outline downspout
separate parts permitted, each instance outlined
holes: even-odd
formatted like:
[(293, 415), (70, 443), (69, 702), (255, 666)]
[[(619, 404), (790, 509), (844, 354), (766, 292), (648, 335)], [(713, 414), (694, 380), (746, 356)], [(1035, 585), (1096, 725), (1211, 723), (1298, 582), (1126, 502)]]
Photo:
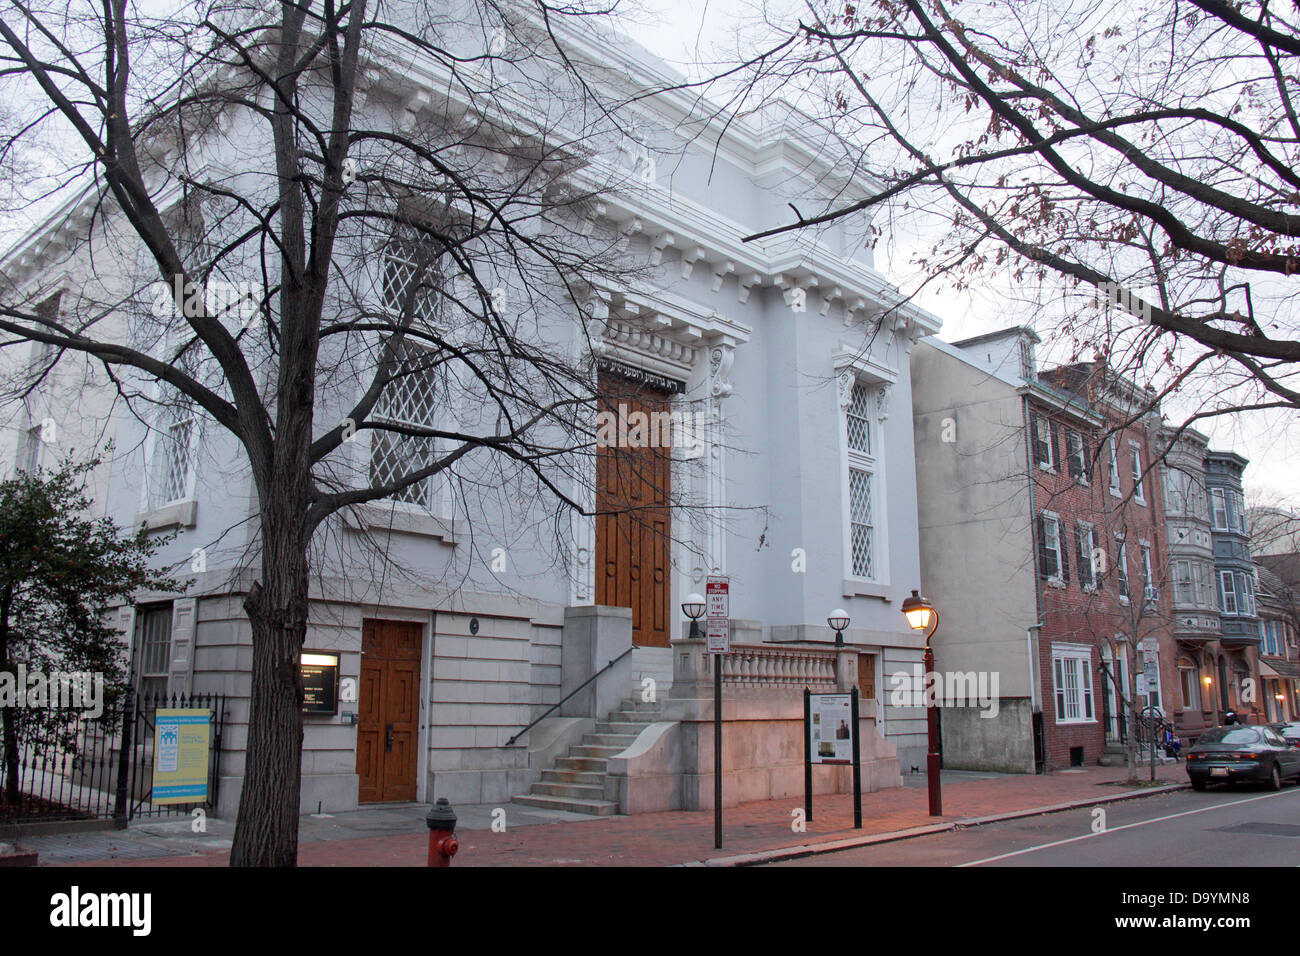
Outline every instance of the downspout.
[[(1037, 565), (1039, 552), (1038, 527), (1034, 490), (1035, 480), (1032, 427), (1028, 394), (1024, 394), (1022, 399), (1023, 425), (1024, 429), (1030, 518), (1031, 542), (1031, 573), (1035, 589), (1036, 623), (1027, 627), (1026, 634), (1031, 702), (1031, 743), (1035, 752), (1035, 773), (1041, 773), (1045, 771), (1047, 761), (1045, 731), (1041, 710), (1039, 686), (1041, 669), (1037, 666), (1036, 639), (1045, 623), (1044, 614), (1042, 584)], [(1042, 727), (1041, 755), (1035, 726)]]
[(1034, 464), (1032, 456), (1033, 437), (1030, 432), (1031, 424), (1028, 394), (1022, 396), (1027, 471), (1031, 537), (1031, 564), (1035, 593), (1037, 622), (1026, 629), (1031, 696), (1031, 709), (1034, 713), (1040, 710), (1040, 694), (1039, 690), (1040, 672), (1036, 665), (1035, 631), (1040, 631), (1044, 624), (1042, 583), (1037, 567), (1039, 547), (1035, 497)]

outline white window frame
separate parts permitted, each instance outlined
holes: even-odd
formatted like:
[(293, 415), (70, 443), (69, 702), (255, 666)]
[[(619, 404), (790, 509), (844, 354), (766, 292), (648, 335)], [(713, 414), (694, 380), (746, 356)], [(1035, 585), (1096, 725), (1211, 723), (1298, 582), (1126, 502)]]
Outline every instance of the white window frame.
[[(893, 383), (864, 356), (845, 354), (835, 358), (836, 373), (843, 388), (844, 376), (852, 378), (846, 392), (841, 392), (836, 409), (840, 452), (842, 549), (844, 574), (842, 592), (844, 596), (887, 596), (890, 579), (886, 468), (879, 390), (893, 387)], [(868, 476), (870, 503), (871, 574), (867, 577), (857, 573), (854, 564), (853, 547), (852, 474), (855, 470)], [(866, 388), (869, 399), (870, 435), (868, 452), (850, 448), (848, 432), (848, 413), (855, 388)]]
[(1089, 571), (1090, 580), (1085, 584), (1082, 579), (1082, 563), (1080, 567), (1080, 585), (1086, 592), (1092, 592), (1096, 590), (1098, 574), (1096, 565), (1095, 554), (1098, 548), (1095, 526), (1090, 523), (1079, 521), (1077, 531), (1085, 535), (1085, 542), (1081, 542), (1083, 553), (1080, 560), (1086, 560)]
[[(172, 404), (158, 405), (151, 420), (145, 461), (144, 480), (141, 484), (140, 511), (146, 514), (171, 505), (194, 500), (197, 475), (197, 460), (200, 432), (202, 424), (198, 409), (186, 397), (178, 395), (174, 400), (185, 404), (184, 414), (176, 420), (164, 422), (164, 417), (178, 412), (178, 406)], [(189, 427), (188, 446), (185, 450), (185, 474), (181, 496), (163, 500), (156, 492), (158, 455), (164, 453), (160, 441), (164, 432), (176, 427), (183, 422), (187, 422)], [(162, 388), (156, 384), (154, 391), (155, 399), (161, 399)]]
[(1116, 497), (1122, 497), (1118, 465), (1116, 436), (1112, 435), (1108, 437), (1109, 461), (1108, 489), (1111, 496)]
[[(1229, 520), (1225, 489), (1213, 487), (1210, 491), (1211, 505), (1211, 521), (1213, 530), (1225, 532), (1229, 530)], [(1222, 524), (1219, 519), (1220, 509), (1223, 517)]]
[[(425, 503), (391, 496), (376, 501), (401, 512), (408, 512), (446, 518), (449, 511), (447, 499), (449, 492), (449, 483), (441, 472), (407, 488), (401, 494), (409, 494), (412, 489), (422, 484), (425, 490)], [(376, 413), (382, 406), (382, 399), (368, 417), (378, 421), (388, 421), (436, 429), (442, 424), (443, 407), (435, 400), (428, 420), (420, 422)], [(373, 482), (372, 478), (377, 445), (382, 436), (394, 436), (401, 438), (399, 433), (383, 431), (379, 429), (367, 429), (369, 436), (365, 466), (366, 481)], [(442, 441), (436, 438), (428, 438), (432, 446), (432, 456), (436, 458), (445, 452)], [(427, 350), (423, 345), (404, 339), (404, 347)]]
[(1031, 438), (1031, 445), (1041, 442), (1047, 458), (1039, 458), (1035, 455), (1037, 465), (1044, 471), (1055, 471), (1056, 467), (1051, 431), (1051, 422), (1045, 415), (1037, 414), (1033, 418), (1035, 434)]
[(1146, 505), (1146, 500), (1143, 479), (1143, 470), (1140, 443), (1130, 440), (1129, 444), (1130, 448), (1131, 467), (1133, 472), (1134, 492), (1133, 500), (1140, 505)]
[(1143, 570), (1144, 580), (1144, 589), (1154, 587), (1154, 570), (1152, 564), (1152, 552), (1151, 543), (1144, 541), (1140, 541), (1140, 558)]
[(1257, 609), (1253, 575), (1243, 572), (1237, 572), (1239, 600), (1239, 605), (1242, 609), (1239, 613), (1249, 616), (1257, 616)]
[[(1055, 573), (1047, 576), (1048, 583), (1057, 586), (1064, 586), (1062, 555), (1065, 546), (1064, 537), (1064, 525), (1059, 515), (1049, 511), (1041, 511), (1040, 516), (1046, 533), (1046, 523), (1050, 521), (1054, 527), (1055, 548), (1049, 549), (1054, 551), (1057, 563)], [(1048, 545), (1045, 539), (1041, 544), (1043, 548)]]
[(1072, 471), (1075, 464), (1075, 450), (1073, 446), (1077, 444), (1077, 474), (1072, 475), (1075, 481), (1085, 486), (1089, 485), (1086, 451), (1082, 433), (1074, 429), (1066, 428), (1065, 433), (1067, 452), (1067, 471)]
[[(1097, 723), (1095, 694), (1092, 678), (1092, 650), (1088, 645), (1053, 644), (1051, 649), (1053, 684), (1053, 706), (1056, 724), (1093, 724)], [(1069, 694), (1073, 688), (1078, 698), (1071, 701)], [(1071, 675), (1074, 680), (1074, 688), (1068, 686)]]
[[(1239, 616), (1238, 603), (1235, 581), (1235, 574), (1231, 571), (1218, 571), (1219, 583), (1220, 609), (1224, 615)], [(1228, 598), (1230, 594), (1232, 599), (1232, 608), (1228, 608)], [(1232, 590), (1225, 589), (1225, 578)]]
[(1127, 604), (1130, 600), (1131, 590), (1127, 564), (1126, 542), (1122, 536), (1118, 538), (1118, 545), (1116, 561), (1116, 579), (1118, 587), (1118, 598), (1121, 603)]

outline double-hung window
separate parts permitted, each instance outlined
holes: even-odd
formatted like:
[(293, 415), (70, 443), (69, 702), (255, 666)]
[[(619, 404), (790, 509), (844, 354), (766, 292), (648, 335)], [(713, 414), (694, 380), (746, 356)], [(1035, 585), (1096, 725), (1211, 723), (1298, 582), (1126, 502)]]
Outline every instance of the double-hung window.
[(1071, 645), (1057, 645), (1052, 650), (1055, 698), (1057, 723), (1081, 723), (1094, 721), (1091, 650), (1085, 646)]
[(1096, 532), (1092, 525), (1080, 522), (1077, 528), (1079, 578), (1081, 586), (1087, 589), (1095, 588), (1097, 580), (1097, 553)]
[(1118, 544), (1116, 559), (1116, 577), (1119, 596), (1129, 598), (1129, 583), (1127, 561), (1126, 543), (1122, 540)]
[(1108, 438), (1109, 464), (1108, 485), (1110, 494), (1117, 497), (1121, 495), (1117, 445), (1113, 435)]
[(1140, 504), (1145, 504), (1141, 450), (1139, 445), (1133, 442), (1130, 446), (1132, 473), (1134, 488), (1134, 501)]
[(1064, 580), (1066, 572), (1063, 525), (1058, 516), (1049, 512), (1042, 512), (1039, 517), (1039, 568), (1040, 576), (1050, 581), (1059, 582)]
[(875, 483), (876, 459), (873, 447), (873, 416), (874, 406), (871, 386), (861, 383), (854, 383), (845, 414), (848, 460), (847, 487), (849, 507), (849, 570), (852, 577), (870, 580), (877, 578), (875, 502)]
[(1217, 531), (1229, 531), (1225, 490), (1217, 488), (1211, 490), (1212, 516), (1213, 529)]
[(436, 325), (442, 300), (441, 292), (442, 278), (439, 252), (434, 242), (411, 227), (398, 229), (384, 249), (382, 267), (382, 292), (384, 308), (393, 316), (394, 321), (404, 326), (432, 328)]
[(1038, 465), (1045, 470), (1052, 470), (1055, 466), (1055, 453), (1051, 421), (1038, 414), (1032, 418), (1032, 441), (1034, 458)]
[(1143, 572), (1143, 582), (1144, 590), (1149, 590), (1154, 587), (1151, 551), (1150, 546), (1144, 544), (1140, 546), (1140, 554)]
[(1219, 573), (1220, 583), (1220, 607), (1224, 614), (1234, 615), (1238, 614), (1238, 600), (1234, 580), (1234, 574), (1230, 571), (1223, 571)]
[(1173, 563), (1172, 572), (1173, 570), (1174, 602), (1179, 605), (1191, 605), (1195, 604), (1195, 598), (1192, 574), (1192, 565), (1190, 561), (1180, 560)]
[(1088, 484), (1086, 459), (1082, 435), (1075, 430), (1066, 429), (1066, 441), (1069, 473), (1072, 477), (1084, 484)]

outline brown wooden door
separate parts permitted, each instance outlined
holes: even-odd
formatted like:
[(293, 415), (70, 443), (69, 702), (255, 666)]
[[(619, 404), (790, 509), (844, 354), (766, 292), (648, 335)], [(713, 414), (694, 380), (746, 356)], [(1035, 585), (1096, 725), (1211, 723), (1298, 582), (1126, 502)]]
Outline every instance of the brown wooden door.
[(363, 631), (356, 766), (359, 777), (359, 802), (414, 801), (416, 796), (419, 697), (422, 627), (418, 623), (368, 620), (363, 623)]
[[(671, 395), (603, 371), (600, 378), (601, 408), (632, 422), (627, 444), (598, 447), (597, 459), (595, 603), (633, 609), (633, 643), (642, 646), (669, 647), (670, 597), (669, 562), (671, 479), (671, 430), (653, 425), (663, 423), (671, 409)], [(639, 435), (635, 429), (637, 413), (644, 414), (650, 425)]]

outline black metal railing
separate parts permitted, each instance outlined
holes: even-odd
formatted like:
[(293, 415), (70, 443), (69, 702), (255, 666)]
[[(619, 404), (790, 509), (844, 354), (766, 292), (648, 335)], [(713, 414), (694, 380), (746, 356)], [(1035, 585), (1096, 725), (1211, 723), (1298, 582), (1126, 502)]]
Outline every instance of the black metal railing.
[(611, 660), (603, 667), (594, 674), (571, 691), (557, 703), (551, 706), (508, 740), (505, 746), (511, 746), (522, 736), (574, 696), (633, 651), (635, 646), (629, 648), (617, 657)]
[[(197, 807), (214, 810), (219, 799), (219, 771), (226, 711), (226, 696), (214, 694), (140, 696), (128, 692), (114, 709), (95, 718), (73, 710), (65, 717), (35, 722), (17, 738), (17, 766), (11, 772), (9, 759), (0, 761), (0, 824), (83, 819), (114, 818), (123, 827), (132, 818), (190, 814)], [(207, 799), (183, 804), (157, 804), (152, 799), (154, 733), (159, 708), (205, 708), (211, 712)], [(9, 789), (17, 790), (17, 802), (2, 798)], [(11, 774), (16, 773), (16, 785), (10, 789)]]

